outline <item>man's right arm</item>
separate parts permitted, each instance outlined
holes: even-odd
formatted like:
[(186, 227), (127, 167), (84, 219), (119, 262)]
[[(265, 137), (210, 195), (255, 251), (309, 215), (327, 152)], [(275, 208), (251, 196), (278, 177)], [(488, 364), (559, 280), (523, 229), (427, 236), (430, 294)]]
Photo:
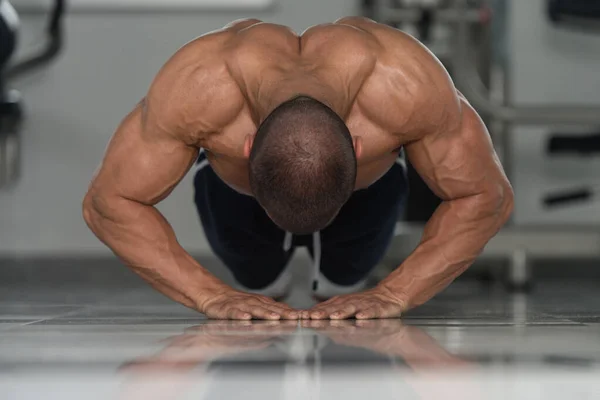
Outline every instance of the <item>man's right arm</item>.
[[(166, 64), (156, 77), (147, 96), (122, 122), (110, 142), (104, 158), (84, 200), (83, 211), (85, 220), (94, 233), (135, 272), (164, 294), (181, 303), (214, 318), (249, 319), (253, 317), (262, 319), (297, 318), (297, 313), (288, 306), (263, 296), (239, 292), (225, 285), (196, 262), (179, 244), (171, 226), (154, 206), (169, 195), (193, 164), (198, 154), (198, 148), (204, 145), (211, 135), (221, 134), (222, 129), (238, 117), (245, 104), (239, 88), (219, 59), (222, 38), (228, 32), (216, 32), (186, 45)], [(198, 54), (209, 54), (204, 60), (198, 60)]]
[(147, 105), (145, 99), (124, 120), (111, 140), (101, 166), (89, 189), (84, 201), (84, 217), (91, 230), (128, 265), (155, 288), (175, 300), (189, 307), (200, 310), (204, 299), (211, 289), (217, 290), (222, 284), (197, 263), (179, 244), (171, 227), (154, 205), (166, 197), (183, 177), (196, 158), (198, 150), (150, 125), (144, 117)]

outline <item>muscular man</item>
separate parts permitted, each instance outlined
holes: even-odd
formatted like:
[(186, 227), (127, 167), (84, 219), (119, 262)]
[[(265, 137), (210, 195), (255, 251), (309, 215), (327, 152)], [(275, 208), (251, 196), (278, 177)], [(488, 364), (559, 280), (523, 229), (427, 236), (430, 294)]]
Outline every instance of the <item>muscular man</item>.
[[(488, 133), (479, 116), (457, 90), (439, 61), (413, 38), (395, 29), (361, 18), (347, 18), (307, 29), (300, 37), (287, 27), (254, 20), (237, 21), (193, 41), (181, 48), (159, 72), (145, 97), (123, 121), (111, 141), (102, 164), (84, 200), (84, 217), (90, 227), (125, 263), (162, 293), (213, 318), (250, 319), (344, 318), (355, 317), (360, 319), (393, 317), (430, 299), (463, 272), (508, 218), (513, 204), (512, 190), (493, 149)], [(443, 202), (427, 224), (420, 245), (399, 267), (373, 289), (362, 291), (365, 278), (382, 256), (389, 243), (407, 190), (402, 152)], [(154, 206), (165, 198), (195, 163), (196, 205), (210, 245), (233, 274), (239, 287), (229, 288), (195, 261), (178, 243), (174, 231)], [(284, 295), (289, 282), (286, 266), (296, 246), (308, 246), (314, 261), (313, 288), (316, 298), (331, 298), (309, 310), (296, 310), (272, 298)]]

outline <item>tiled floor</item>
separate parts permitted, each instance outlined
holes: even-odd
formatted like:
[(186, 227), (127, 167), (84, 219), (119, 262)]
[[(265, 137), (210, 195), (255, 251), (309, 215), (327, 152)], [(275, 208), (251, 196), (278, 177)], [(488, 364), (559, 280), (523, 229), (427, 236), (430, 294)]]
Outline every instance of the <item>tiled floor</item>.
[[(35, 274), (36, 266), (22, 266), (27, 279), (0, 279), (0, 398), (5, 399), (333, 399), (449, 399), (541, 399), (600, 398), (600, 282), (591, 281), (540, 281), (531, 296), (508, 295), (499, 287), (483, 286), (473, 281), (459, 281), (429, 303), (407, 314), (403, 320), (358, 321), (254, 322), (207, 321), (203, 317), (160, 296), (123, 271), (109, 265), (103, 276), (86, 281), (84, 272), (78, 281), (68, 269), (58, 268), (50, 275)], [(299, 284), (288, 301), (296, 307), (306, 307), (311, 301)]]

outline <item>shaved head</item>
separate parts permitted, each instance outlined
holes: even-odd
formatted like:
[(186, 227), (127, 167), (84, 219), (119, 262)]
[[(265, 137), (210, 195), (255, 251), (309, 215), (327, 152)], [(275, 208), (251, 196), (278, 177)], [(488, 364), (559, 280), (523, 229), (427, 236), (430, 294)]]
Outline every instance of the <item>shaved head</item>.
[(357, 163), (351, 135), (343, 120), (326, 105), (312, 98), (303, 96), (294, 98), (283, 103), (270, 113), (258, 129), (250, 154), (250, 182), (252, 190), (257, 200), (276, 224), (283, 229), (298, 234), (307, 234), (323, 229), (332, 221), (354, 190), (357, 170)]

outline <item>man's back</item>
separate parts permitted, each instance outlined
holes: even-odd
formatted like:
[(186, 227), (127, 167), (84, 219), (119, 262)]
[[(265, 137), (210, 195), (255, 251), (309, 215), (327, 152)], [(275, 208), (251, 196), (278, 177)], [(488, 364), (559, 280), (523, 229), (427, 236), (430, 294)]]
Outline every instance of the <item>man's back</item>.
[[(298, 35), (286, 27), (253, 20), (236, 21), (222, 30), (205, 35), (189, 43), (174, 56), (157, 79), (167, 90), (156, 91), (157, 103), (165, 103), (170, 96), (169, 108), (178, 107), (171, 116), (178, 121), (191, 121), (188, 129), (182, 130), (183, 140), (206, 149), (212, 166), (220, 177), (238, 191), (251, 195), (247, 176), (247, 162), (243, 150), (244, 140), (277, 105), (297, 95), (309, 95), (328, 105), (344, 119), (352, 133), (362, 138), (356, 189), (367, 187), (384, 174), (393, 163), (402, 144), (418, 138), (419, 132), (413, 130), (415, 110), (422, 111), (420, 105), (429, 101), (429, 93), (423, 90), (433, 78), (428, 73), (429, 53), (412, 38), (396, 30), (363, 18), (345, 18), (334, 23), (315, 26)], [(214, 120), (209, 129), (202, 129), (202, 121), (196, 121), (199, 113)], [(437, 118), (435, 105), (428, 103), (432, 123)], [(194, 106), (201, 96), (206, 106)]]

